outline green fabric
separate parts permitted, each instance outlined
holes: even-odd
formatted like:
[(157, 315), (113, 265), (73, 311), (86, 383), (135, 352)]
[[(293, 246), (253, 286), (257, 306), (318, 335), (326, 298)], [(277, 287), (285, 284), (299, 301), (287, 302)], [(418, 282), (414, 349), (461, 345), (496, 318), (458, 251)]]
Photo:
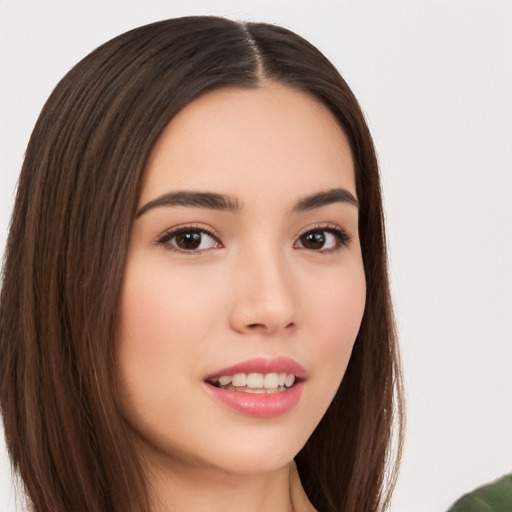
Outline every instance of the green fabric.
[(512, 472), (489, 484), (483, 486), (461, 497), (447, 512), (512, 512)]

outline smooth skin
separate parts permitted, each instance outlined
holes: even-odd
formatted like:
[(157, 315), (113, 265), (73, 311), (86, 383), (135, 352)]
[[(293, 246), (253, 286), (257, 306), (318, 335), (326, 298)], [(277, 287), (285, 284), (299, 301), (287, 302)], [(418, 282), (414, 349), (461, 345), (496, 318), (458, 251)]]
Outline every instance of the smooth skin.
[[(297, 208), (305, 197), (340, 189), (357, 199), (352, 157), (348, 141), (332, 114), (314, 98), (282, 84), (263, 82), (255, 89), (227, 88), (207, 93), (186, 106), (167, 126), (150, 155), (144, 175), (138, 207), (139, 213), (133, 224), (121, 296), (118, 352), (126, 419), (131, 426), (140, 455), (146, 460), (152, 488), (155, 512), (218, 512), (313, 511), (303, 490), (293, 460), (324, 415), (344, 375), (361, 322), (365, 303), (365, 281), (358, 231), (358, 206), (340, 196), (320, 205)], [(272, 358), (279, 356), (292, 358), (308, 370), (301, 399), (292, 409), (274, 418), (251, 417), (235, 411), (216, 401), (205, 389), (205, 378), (218, 370), (254, 357)], [(158, 198), (176, 192), (214, 193), (226, 196), (229, 208), (168, 204)]]

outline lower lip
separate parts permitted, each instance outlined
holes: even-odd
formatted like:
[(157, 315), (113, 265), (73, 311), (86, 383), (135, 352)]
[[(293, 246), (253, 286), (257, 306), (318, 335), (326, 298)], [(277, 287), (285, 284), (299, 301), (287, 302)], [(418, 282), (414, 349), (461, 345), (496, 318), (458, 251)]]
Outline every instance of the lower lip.
[(303, 381), (299, 381), (290, 388), (285, 391), (274, 393), (248, 393), (218, 388), (206, 382), (205, 384), (207, 391), (211, 396), (222, 404), (239, 413), (249, 416), (261, 418), (273, 418), (285, 413), (293, 408), (298, 402), (301, 396), (303, 388)]

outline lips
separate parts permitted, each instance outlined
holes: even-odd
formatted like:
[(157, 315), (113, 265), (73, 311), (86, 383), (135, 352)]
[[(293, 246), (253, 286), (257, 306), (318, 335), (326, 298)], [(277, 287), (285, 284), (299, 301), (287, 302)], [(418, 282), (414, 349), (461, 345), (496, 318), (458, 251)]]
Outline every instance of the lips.
[(215, 380), (227, 375), (231, 376), (237, 374), (243, 373), (247, 374), (252, 373), (269, 374), (274, 373), (278, 373), (294, 374), (297, 379), (304, 379), (308, 376), (306, 370), (298, 362), (286, 357), (272, 358), (274, 359), (258, 358), (254, 358), (219, 370), (207, 376), (204, 380), (208, 381)]
[[(280, 357), (272, 359), (258, 358), (245, 361), (219, 370), (205, 378), (205, 390), (218, 403), (238, 413), (259, 418), (272, 418), (285, 413), (293, 408), (300, 399), (307, 374), (306, 370), (299, 364), (291, 359), (284, 357)], [(267, 379), (286, 374), (287, 383), (274, 389), (266, 389)], [(233, 380), (234, 386), (230, 383), (225, 385), (221, 383)], [(252, 383), (251, 377), (256, 377), (255, 384)], [(266, 376), (262, 381), (261, 376)], [(239, 383), (240, 387), (235, 386)]]

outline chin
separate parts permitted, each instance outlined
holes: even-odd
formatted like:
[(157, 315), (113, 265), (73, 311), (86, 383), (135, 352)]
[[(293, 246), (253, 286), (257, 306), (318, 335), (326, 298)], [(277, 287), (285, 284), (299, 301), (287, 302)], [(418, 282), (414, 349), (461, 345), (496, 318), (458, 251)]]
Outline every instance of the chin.
[(214, 467), (225, 473), (236, 475), (252, 475), (272, 473), (288, 465), (293, 459), (296, 453), (282, 453), (277, 456), (271, 453), (262, 453), (249, 455), (245, 454), (233, 453), (235, 454), (224, 454), (222, 458), (217, 459), (210, 467)]
[[(206, 432), (191, 432), (187, 440), (182, 438), (181, 443), (160, 437), (159, 442), (151, 443), (160, 462), (178, 468), (196, 470), (200, 468), (207, 471), (213, 471), (220, 474), (243, 475), (250, 475), (270, 473), (278, 470), (289, 464), (301, 449), (307, 440), (309, 432), (299, 433), (296, 428), (283, 428), (283, 424), (270, 430), (268, 425), (258, 425), (251, 428), (234, 428), (228, 433), (211, 428)], [(142, 450), (147, 454), (147, 448)]]
[(216, 441), (209, 451), (205, 449), (202, 453), (208, 457), (216, 466), (221, 467), (226, 471), (236, 474), (261, 474), (275, 471), (290, 463), (305, 444), (309, 436), (309, 432), (300, 433), (296, 425), (291, 428), (277, 428), (273, 431), (268, 428), (257, 427), (253, 429), (247, 429), (239, 434), (235, 431), (228, 436), (223, 438), (223, 442)]

